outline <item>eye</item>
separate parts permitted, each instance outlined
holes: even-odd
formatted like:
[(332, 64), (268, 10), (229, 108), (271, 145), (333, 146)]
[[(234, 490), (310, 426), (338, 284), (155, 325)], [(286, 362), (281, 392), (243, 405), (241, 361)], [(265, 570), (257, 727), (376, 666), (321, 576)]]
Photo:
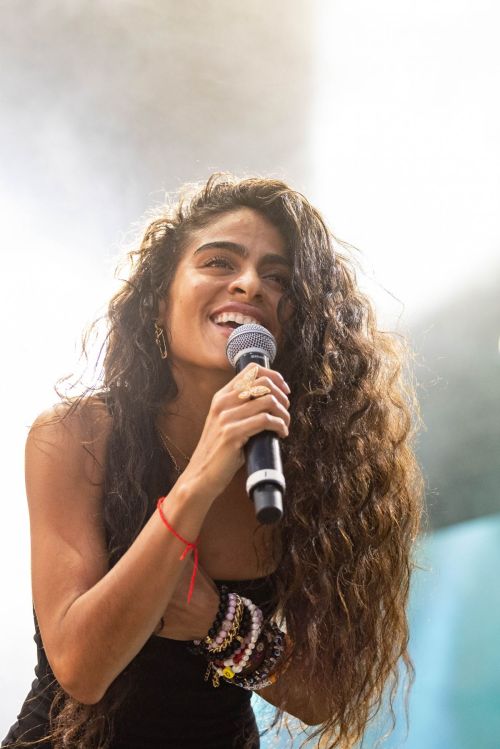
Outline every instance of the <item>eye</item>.
[(229, 268), (233, 267), (230, 261), (227, 257), (221, 256), (215, 256), (210, 258), (205, 262), (204, 262), (202, 267), (229, 267)]
[(277, 283), (280, 287), (287, 291), (290, 285), (290, 280), (288, 276), (280, 273), (269, 273), (265, 275), (265, 278), (273, 281), (273, 283)]

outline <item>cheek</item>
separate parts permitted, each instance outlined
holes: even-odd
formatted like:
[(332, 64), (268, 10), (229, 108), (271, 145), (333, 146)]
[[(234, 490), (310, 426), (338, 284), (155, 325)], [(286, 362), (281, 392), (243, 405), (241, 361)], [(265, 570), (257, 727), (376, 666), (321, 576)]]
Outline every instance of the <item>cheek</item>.
[(204, 309), (207, 295), (203, 282), (192, 282), (188, 289), (184, 288), (179, 290), (176, 297), (173, 311), (177, 318), (181, 318), (185, 321), (191, 321), (198, 320), (200, 312)]
[(282, 318), (284, 322), (288, 322), (292, 317), (295, 311), (295, 309), (292, 303), (288, 300), (282, 305)]
[(295, 308), (292, 303), (289, 299), (286, 299), (279, 305), (279, 299), (276, 309), (277, 320), (278, 318), (278, 305), (280, 307), (280, 311), (279, 320), (283, 323), (288, 322), (294, 314)]
[(190, 288), (190, 294), (192, 298), (196, 300), (203, 301), (203, 298), (207, 293), (213, 286), (209, 281), (202, 278), (199, 278), (191, 281)]
[(189, 279), (189, 284), (183, 284), (180, 283), (171, 287), (170, 300), (166, 307), (166, 319), (177, 326), (181, 325), (184, 327), (198, 320), (200, 311), (204, 310), (208, 298), (211, 285), (202, 279)]

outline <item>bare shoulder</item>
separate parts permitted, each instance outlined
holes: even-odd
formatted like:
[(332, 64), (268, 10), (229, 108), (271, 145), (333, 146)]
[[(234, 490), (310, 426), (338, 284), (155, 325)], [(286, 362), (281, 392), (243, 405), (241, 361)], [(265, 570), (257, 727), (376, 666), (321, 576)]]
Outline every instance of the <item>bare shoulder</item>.
[(30, 432), (34, 434), (35, 430), (43, 428), (46, 434), (54, 435), (65, 433), (66, 435), (70, 434), (79, 439), (89, 439), (109, 434), (111, 426), (111, 418), (105, 403), (102, 399), (92, 396), (79, 401), (60, 402), (53, 405), (40, 413), (33, 422)]
[(36, 418), (29, 431), (26, 448), (27, 463), (34, 457), (64, 461), (66, 468), (71, 470), (89, 472), (94, 478), (103, 470), (107, 445), (112, 424), (110, 415), (103, 401), (95, 396), (78, 402), (58, 403), (41, 412)]
[(65, 613), (76, 599), (99, 581), (109, 569), (103, 518), (103, 504), (106, 448), (111, 426), (111, 420), (104, 405), (96, 399), (53, 406), (40, 414), (32, 425), (26, 444), (26, 486), (30, 520), (32, 581), (33, 599), (46, 651), (52, 666), (56, 669), (60, 643), (61, 626)]

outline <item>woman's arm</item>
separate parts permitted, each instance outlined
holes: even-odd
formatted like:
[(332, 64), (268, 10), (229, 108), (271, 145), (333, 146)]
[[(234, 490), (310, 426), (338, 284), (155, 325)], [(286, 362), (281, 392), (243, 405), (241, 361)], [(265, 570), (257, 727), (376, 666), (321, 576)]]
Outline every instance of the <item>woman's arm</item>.
[[(132, 545), (113, 568), (109, 571), (102, 519), (102, 468), (107, 437), (105, 422), (90, 448), (94, 457), (81, 444), (89, 441), (90, 430), (82, 414), (74, 414), (56, 422), (49, 412), (38, 419), (28, 438), (26, 452), (26, 478), (31, 530), (33, 598), (46, 654), (56, 677), (65, 690), (81, 702), (94, 703), (102, 697), (109, 685), (138, 652), (153, 632), (163, 614), (187, 561), (178, 561), (184, 546), (174, 535), (167, 532), (158, 514), (154, 513)], [(193, 539), (197, 537), (213, 497), (199, 489), (199, 485), (185, 479), (176, 483), (165, 504), (170, 522), (184, 538)], [(212, 602), (192, 599), (194, 621), (199, 619), (202, 635), (210, 625), (210, 610), (215, 617), (218, 601), (215, 595)]]
[(303, 688), (298, 695), (297, 685), (304, 684), (304, 664), (292, 657), (291, 662), (275, 684), (256, 691), (260, 697), (271, 704), (289, 713), (307, 725), (316, 725), (326, 721), (330, 717), (327, 712), (328, 708), (323, 689), (319, 689), (312, 693)]
[[(57, 679), (66, 691), (82, 703), (99, 702), (111, 683), (139, 651), (155, 630), (170, 601), (189, 556), (179, 561), (185, 545), (165, 528), (158, 512), (154, 513), (129, 548), (111, 570), (108, 565), (102, 511), (102, 493), (106, 447), (111, 424), (103, 408), (88, 403), (63, 418), (53, 411), (39, 418), (30, 432), (26, 449), (26, 479), (31, 531), (33, 600), (47, 657)], [(242, 403), (232, 381), (214, 395), (200, 439), (187, 468), (178, 480), (163, 505), (168, 521), (183, 538), (194, 541), (198, 536), (209, 508), (244, 463), (243, 447), (250, 436), (266, 429), (274, 430), (282, 437), (288, 433), (288, 402), (279, 374), (266, 369), (262, 384), (269, 384), (275, 394)], [(190, 605), (190, 631), (186, 630), (186, 639), (194, 639), (205, 635), (218, 609), (218, 595), (206, 584)], [(233, 379), (244, 377), (244, 371)]]

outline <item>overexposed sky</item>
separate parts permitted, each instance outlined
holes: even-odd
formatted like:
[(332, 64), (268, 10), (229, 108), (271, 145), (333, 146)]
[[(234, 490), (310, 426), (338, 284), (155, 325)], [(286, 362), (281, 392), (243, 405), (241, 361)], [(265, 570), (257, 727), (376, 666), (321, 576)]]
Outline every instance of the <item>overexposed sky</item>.
[[(418, 2), (403, 0), (332, 2), (323, 0), (317, 19), (317, 91), (311, 146), (316, 175), (314, 191), (338, 235), (361, 248), (367, 273), (405, 304), (405, 317), (412, 320), (437, 308), (470, 282), (496, 272), (500, 284), (500, 108), (498, 93), (500, 81), (500, 56), (498, 40), (500, 5), (492, 0)], [(373, 287), (372, 293), (391, 321), (399, 309), (386, 293)]]
[[(500, 5), (490, 0), (383, 0), (379, 2), (318, 0), (310, 5), (315, 12), (313, 45), (314, 92), (305, 142), (311, 166), (308, 195), (324, 212), (336, 236), (357, 246), (369, 280), (363, 282), (376, 301), (382, 319), (390, 328), (440, 311), (439, 307), (470, 282), (500, 274), (500, 111), (498, 93), (500, 86)], [(27, 426), (38, 412), (54, 401), (53, 382), (74, 367), (76, 346), (81, 328), (98, 314), (114, 286), (112, 270), (122, 236), (139, 216), (126, 214), (112, 202), (65, 120), (47, 118), (39, 128), (35, 120), (29, 133), (16, 133), (16, 120), (8, 123), (11, 157), (0, 172), (1, 239), (4, 276), (1, 301), (4, 345), (2, 395), (4, 426), (2, 441), (4, 508), (0, 548), (2, 571), (2, 636), (0, 643), (2, 705), (0, 715), (0, 735), (11, 724), (32, 679), (33, 651), (29, 644), (32, 634), (27, 513), (23, 482), (23, 447)], [(61, 190), (52, 197), (41, 193), (39, 174), (45, 169), (58, 177)], [(21, 156), (32, 151), (44, 156), (34, 163), (32, 183)], [(164, 184), (158, 184), (158, 194), (144, 196), (144, 207), (158, 199)]]

